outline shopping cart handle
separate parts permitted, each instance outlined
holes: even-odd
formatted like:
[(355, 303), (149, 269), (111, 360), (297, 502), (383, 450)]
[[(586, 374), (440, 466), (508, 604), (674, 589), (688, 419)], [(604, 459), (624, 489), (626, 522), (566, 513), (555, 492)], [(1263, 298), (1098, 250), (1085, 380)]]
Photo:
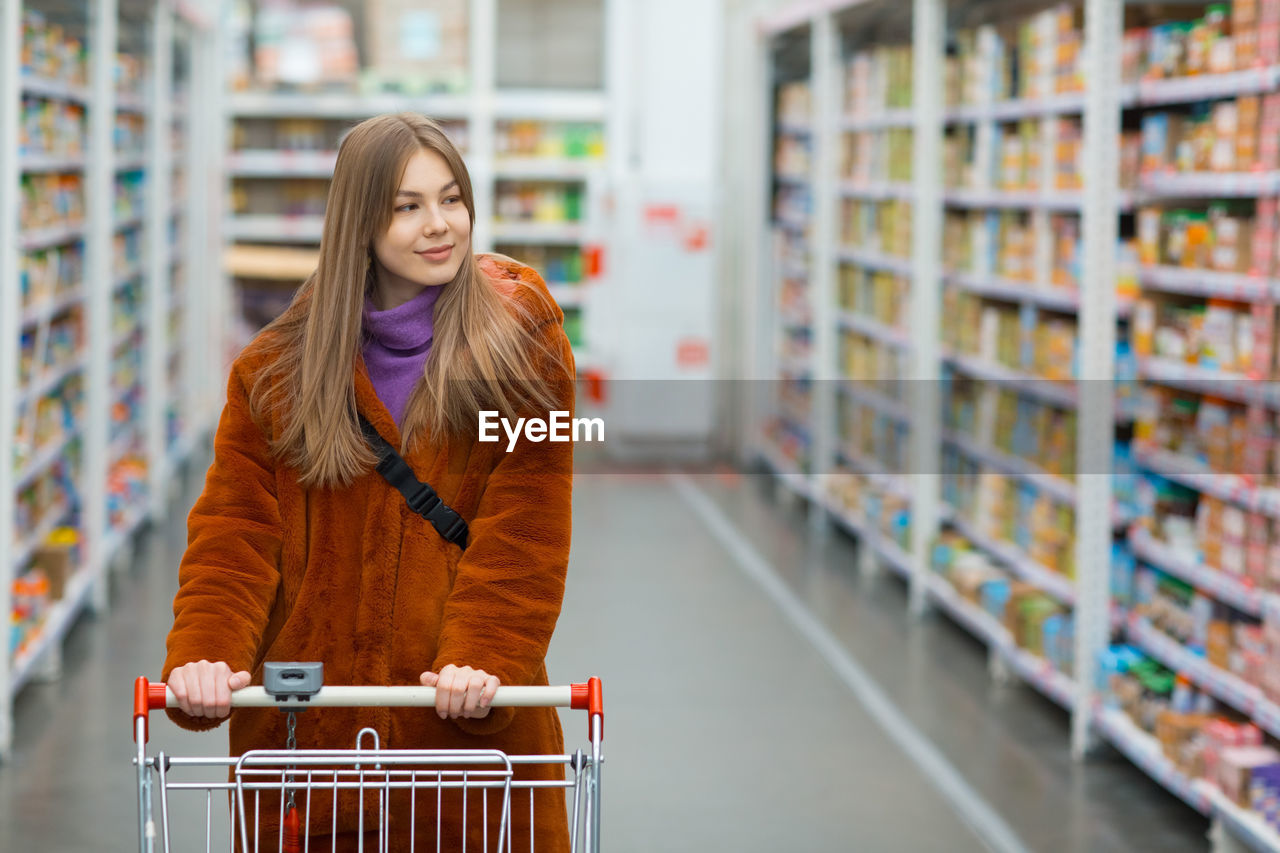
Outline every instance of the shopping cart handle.
[[(436, 698), (436, 688), (420, 686), (325, 686), (309, 699), (275, 699), (260, 686), (249, 686), (231, 693), (232, 708), (276, 708), (288, 710), (329, 707), (434, 707)], [(491, 703), (492, 707), (564, 707), (588, 711), (590, 720), (603, 719), (602, 682), (597, 678), (591, 678), (587, 683), (564, 686), (516, 686), (500, 687)], [(179, 707), (176, 698), (166, 684), (141, 677), (135, 681), (134, 710), (135, 738), (139, 719), (143, 721), (142, 731), (145, 742), (148, 734), (146, 722), (149, 711)]]

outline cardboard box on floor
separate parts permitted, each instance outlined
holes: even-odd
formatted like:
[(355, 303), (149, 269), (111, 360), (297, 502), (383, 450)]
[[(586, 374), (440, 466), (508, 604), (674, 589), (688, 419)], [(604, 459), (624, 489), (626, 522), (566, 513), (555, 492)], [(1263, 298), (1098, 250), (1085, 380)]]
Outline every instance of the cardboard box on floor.
[(365, 27), (367, 35), (367, 68), (377, 88), (401, 91), (412, 94), (434, 91), (458, 91), (466, 88), (468, 82), (469, 48), (468, 0), (365, 0)]

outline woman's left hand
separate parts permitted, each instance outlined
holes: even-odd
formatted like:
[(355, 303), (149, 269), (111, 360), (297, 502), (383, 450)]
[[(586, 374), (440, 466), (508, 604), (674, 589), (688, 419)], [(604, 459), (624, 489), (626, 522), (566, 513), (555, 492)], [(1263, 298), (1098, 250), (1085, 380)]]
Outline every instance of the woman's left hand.
[(486, 717), (489, 713), (491, 703), (501, 682), (497, 677), (468, 666), (460, 667), (450, 664), (442, 668), (440, 673), (425, 672), (419, 677), (423, 686), (436, 687), (436, 710), (441, 719), (455, 719), (459, 718), (478, 719)]

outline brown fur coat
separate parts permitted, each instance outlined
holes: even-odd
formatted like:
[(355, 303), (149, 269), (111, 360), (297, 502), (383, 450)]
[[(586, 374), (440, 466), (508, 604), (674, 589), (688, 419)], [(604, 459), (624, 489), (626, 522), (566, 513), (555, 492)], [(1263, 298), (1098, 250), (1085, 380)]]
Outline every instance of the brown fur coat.
[[(202, 494), (189, 516), (189, 546), (183, 558), (163, 678), (176, 666), (202, 659), (227, 662), (233, 671), (248, 670), (260, 685), (263, 661), (324, 661), (326, 684), (418, 685), (420, 673), (452, 664), (481, 668), (508, 685), (546, 685), (545, 654), (560, 610), (570, 543), (572, 444), (520, 440), (509, 454), (505, 442), (441, 446), (418, 441), (404, 458), (470, 525), (467, 551), (447, 543), (377, 472), (371, 470), (347, 488), (307, 490), (298, 485), (295, 471), (273, 459), (266, 441), (278, 422), (258, 424), (249, 413), (248, 390), (263, 356), (250, 344), (232, 366), (225, 408), (215, 436), (215, 457)], [(373, 725), (389, 748), (499, 749), (514, 755), (563, 753), (562, 730), (555, 710), (495, 708), (482, 720), (441, 720), (432, 709), (313, 709), (298, 715), (298, 748), (353, 748), (359, 728)], [(482, 256), (480, 265), (502, 294), (539, 306), (540, 332), (564, 354), (570, 373), (547, 377), (566, 411), (573, 411), (572, 355), (559, 312), (536, 271), (505, 258)], [(272, 710), (236, 710), (230, 718), (231, 753), (285, 746), (285, 714)], [(563, 796), (559, 791), (537, 794), (537, 849), (568, 850)], [(393, 446), (400, 447), (400, 431), (376, 395), (362, 361), (355, 373), (357, 407)], [(419, 796), (417, 843), (428, 845), (435, 834), (435, 792)], [(515, 849), (527, 847), (530, 805), (527, 793), (512, 796)], [(357, 828), (358, 811), (354, 796), (338, 802), (339, 836)], [(409, 829), (408, 809), (392, 807), (393, 849), (400, 849)], [(278, 800), (264, 801), (261, 828), (275, 848)], [(332, 811), (324, 801), (312, 807), (312, 834), (330, 832)], [(480, 805), (474, 798), (467, 809), (472, 849), (479, 849)], [(169, 712), (178, 724), (193, 730), (212, 728), (217, 722)], [(490, 798), (490, 833), (496, 828), (496, 801)], [(375, 816), (366, 806), (364, 828)]]

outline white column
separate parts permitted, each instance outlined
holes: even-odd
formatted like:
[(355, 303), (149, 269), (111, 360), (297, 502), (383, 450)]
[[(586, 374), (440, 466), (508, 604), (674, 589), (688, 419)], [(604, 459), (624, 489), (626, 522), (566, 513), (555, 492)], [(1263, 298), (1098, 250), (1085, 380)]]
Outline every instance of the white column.
[(495, 184), (495, 101), (497, 21), (497, 0), (471, 0), (470, 43), (470, 77), (471, 93), (467, 118), (470, 149), (466, 157), (467, 165), (473, 181), (476, 221), (473, 237), (473, 252), (485, 252), (493, 250), (493, 228)]
[(1118, 138), (1120, 127), (1118, 88), (1107, 83), (1120, 79), (1120, 45), (1123, 22), (1122, 0), (1085, 0), (1085, 93), (1083, 170), (1085, 186), (1082, 232), (1083, 268), (1079, 322), (1078, 359), (1081, 383), (1077, 444), (1078, 461), (1076, 527), (1077, 602), (1075, 612), (1075, 667), (1076, 697), (1072, 723), (1072, 755), (1082, 759), (1091, 742), (1090, 722), (1097, 653), (1109, 642), (1109, 616), (1112, 491), (1111, 468), (1114, 437), (1114, 405), (1113, 386), (1116, 327), (1115, 267), (1118, 230)]
[[(17, 361), (20, 333), (20, 300), (17, 286), (19, 263), (18, 239), (19, 229), (18, 209), (19, 197), (18, 129), (21, 79), (20, 48), (21, 43), (20, 2), (0, 2), (0, 447), (9, 448), (15, 436), (18, 383)], [(7, 453), (0, 461), (0, 615), (11, 613), (12, 554), (16, 551), (13, 536), (15, 513), (13, 467)], [(12, 701), (10, 668), (11, 662), (7, 639), (0, 646), (0, 759), (8, 758), (12, 745)]]
[[(822, 13), (812, 22), (810, 38), (812, 94), (812, 148), (810, 183), (813, 205), (810, 254), (810, 292), (812, 303), (813, 367), (814, 387), (811, 432), (813, 442), (810, 477), (817, 503), (809, 515), (814, 531), (821, 534), (830, 531), (829, 515), (825, 510), (829, 476), (834, 467), (837, 441), (836, 388), (838, 349), (838, 330), (836, 320), (836, 254), (838, 201), (835, 189), (838, 185), (839, 117), (841, 113), (838, 34), (831, 13)], [(870, 543), (861, 542), (864, 550)]]
[(158, 522), (166, 516), (167, 484), (170, 476), (166, 413), (168, 401), (167, 360), (170, 342), (169, 323), (171, 270), (170, 265), (169, 225), (173, 204), (172, 181), (173, 158), (171, 148), (173, 79), (173, 13), (168, 3), (158, 3), (152, 10), (149, 72), (148, 163), (146, 241), (146, 318), (145, 346), (146, 362), (144, 367), (145, 431), (149, 479), (148, 497), (150, 518)]
[(942, 195), (943, 77), (945, 7), (943, 0), (913, 0), (913, 184), (912, 233), (913, 245), (910, 317), (912, 352), (909, 400), (913, 419), (910, 426), (911, 540), (912, 569), (910, 607), (913, 614), (920, 615), (928, 608), (927, 586), (932, 544), (938, 529), (941, 471), (941, 403), (940, 399), (943, 199)]
[(106, 607), (105, 560), (105, 539), (108, 528), (106, 508), (111, 381), (111, 305), (114, 280), (113, 263), (115, 158), (114, 131), (116, 116), (115, 63), (118, 41), (118, 0), (95, 0), (91, 7), (88, 45), (90, 89), (88, 157), (86, 167), (86, 312), (88, 355), (85, 371), (86, 387), (85, 472), (81, 487), (87, 565), (98, 576), (92, 596), (92, 607), (99, 611)]

